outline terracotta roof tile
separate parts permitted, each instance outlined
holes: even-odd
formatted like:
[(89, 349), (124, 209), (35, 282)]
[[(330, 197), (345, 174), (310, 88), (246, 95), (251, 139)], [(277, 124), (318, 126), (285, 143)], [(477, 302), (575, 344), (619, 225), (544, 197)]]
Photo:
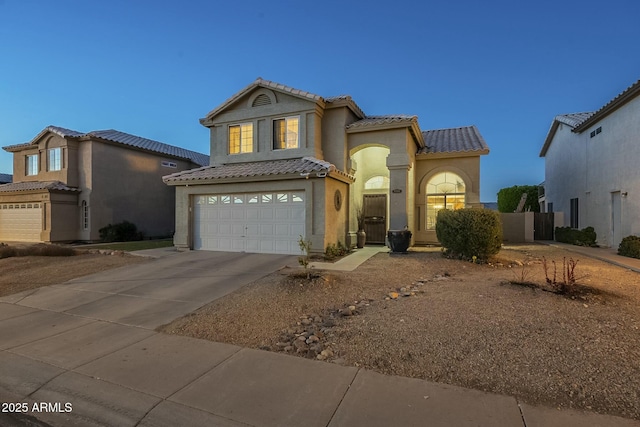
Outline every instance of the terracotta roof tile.
[(364, 127), (382, 125), (396, 123), (408, 123), (417, 122), (417, 116), (413, 115), (382, 115), (380, 116), (367, 116), (363, 119), (355, 122), (351, 124), (346, 127), (348, 129), (362, 128)]
[(164, 182), (188, 181), (203, 180), (211, 180), (228, 178), (256, 177), (261, 176), (295, 174), (302, 175), (314, 172), (336, 172), (349, 176), (339, 171), (330, 163), (311, 157), (303, 157), (305, 158), (281, 160), (239, 163), (213, 166), (208, 166), (188, 171), (179, 172), (163, 177)]
[(553, 119), (559, 122), (570, 126), (574, 128), (594, 114), (591, 112), (583, 112), (581, 113), (574, 113), (558, 115)]
[(476, 126), (463, 127), (423, 131), (422, 133), (425, 141), (425, 147), (420, 150), (419, 153), (439, 153), (462, 152), (477, 151), (488, 152), (489, 148), (484, 139), (479, 132)]
[(19, 182), (0, 185), (0, 192), (14, 192), (38, 190), (50, 190), (59, 191), (80, 192), (81, 190), (77, 188), (68, 186), (59, 181), (31, 181), (29, 182)]
[(47, 132), (52, 132), (64, 138), (69, 137), (77, 138), (86, 137), (94, 137), (142, 149), (149, 151), (172, 156), (189, 160), (198, 165), (204, 166), (209, 164), (209, 156), (204, 154), (141, 137), (111, 129), (107, 130), (94, 131), (87, 133), (82, 133), (77, 131), (55, 126), (48, 126), (34, 138), (31, 142), (3, 147), (7, 151), (12, 151), (33, 145), (39, 140), (41, 136)]

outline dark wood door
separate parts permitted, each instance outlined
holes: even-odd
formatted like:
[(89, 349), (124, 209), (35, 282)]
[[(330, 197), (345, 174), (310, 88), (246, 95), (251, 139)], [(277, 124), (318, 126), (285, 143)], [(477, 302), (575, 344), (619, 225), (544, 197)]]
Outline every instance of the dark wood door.
[(365, 220), (365, 225), (364, 230), (366, 234), (366, 242), (376, 244), (385, 244), (386, 224), (387, 202), (387, 194), (375, 194), (373, 195), (364, 195), (363, 203)]
[(554, 213), (544, 213), (534, 212), (534, 240), (554, 240)]

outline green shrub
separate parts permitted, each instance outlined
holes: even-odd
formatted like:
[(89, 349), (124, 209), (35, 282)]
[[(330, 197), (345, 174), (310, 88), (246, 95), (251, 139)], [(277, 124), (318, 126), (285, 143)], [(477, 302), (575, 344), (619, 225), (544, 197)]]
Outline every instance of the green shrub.
[(337, 246), (336, 244), (331, 244), (327, 245), (324, 256), (325, 260), (332, 260), (349, 254), (352, 251), (338, 240)]
[(558, 242), (567, 243), (580, 246), (596, 246), (597, 235), (593, 227), (587, 227), (581, 230), (570, 228), (572, 227), (555, 227), (555, 240)]
[(524, 185), (522, 186), (514, 186), (501, 189), (497, 194), (497, 203), (499, 212), (508, 213), (514, 212), (518, 206), (523, 193), (527, 193), (527, 198), (524, 207), (524, 211), (540, 212), (540, 208), (538, 200), (538, 186), (532, 185)]
[(618, 249), (618, 254), (624, 256), (640, 259), (640, 237), (632, 235), (624, 238), (621, 242)]
[(437, 217), (436, 228), (436, 236), (444, 248), (453, 255), (463, 258), (485, 260), (499, 252), (502, 242), (502, 226), (499, 213), (486, 209), (469, 208), (456, 210), (440, 210)]
[(136, 225), (125, 220), (125, 221), (114, 225), (110, 224), (100, 229), (99, 230), (101, 242), (119, 242), (130, 241), (143, 240), (144, 234), (137, 231)]

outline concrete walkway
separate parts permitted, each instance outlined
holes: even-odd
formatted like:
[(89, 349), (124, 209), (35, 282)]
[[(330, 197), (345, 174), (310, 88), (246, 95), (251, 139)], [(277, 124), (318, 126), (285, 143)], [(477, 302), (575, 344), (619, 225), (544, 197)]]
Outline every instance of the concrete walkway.
[(573, 411), (562, 411), (519, 403), (515, 398), (415, 379), (383, 375), (361, 369), (214, 342), (156, 333), (155, 328), (208, 302), (253, 279), (286, 264), (292, 266), (295, 258), (269, 256), (190, 252), (169, 255), (144, 264), (108, 271), (59, 285), (0, 298), (0, 402), (18, 403), (30, 418), (28, 424), (19, 416), (0, 412), (0, 425), (38, 425), (39, 421), (54, 426), (440, 426), (522, 426), (533, 427), (612, 426), (640, 426), (640, 421)]
[(560, 248), (577, 253), (628, 269), (640, 273), (640, 259), (638, 259), (622, 256), (617, 254), (617, 250), (613, 248), (589, 247), (579, 246), (551, 241), (541, 241), (541, 243)]

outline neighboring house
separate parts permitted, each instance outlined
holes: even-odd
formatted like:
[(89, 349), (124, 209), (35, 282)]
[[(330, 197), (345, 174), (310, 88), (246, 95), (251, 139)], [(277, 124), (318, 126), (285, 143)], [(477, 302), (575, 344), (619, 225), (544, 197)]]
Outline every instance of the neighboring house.
[(327, 98), (259, 78), (211, 111), (199, 122), (210, 130), (211, 166), (164, 176), (165, 183), (176, 187), (176, 231), (173, 242), (178, 248), (299, 254), (299, 237), (311, 240), (313, 252), (323, 252), (328, 244), (354, 243), (357, 230), (356, 211), (361, 206), (365, 210), (367, 242), (384, 244), (387, 230), (410, 228), (415, 244), (435, 243), (435, 217), (439, 209), (479, 206), (480, 180), (480, 157), (490, 151), (475, 126), (451, 129), (421, 131), (416, 115), (367, 116), (351, 97), (347, 95)]
[(0, 184), (12, 183), (12, 175), (8, 174), (0, 173)]
[(603, 246), (617, 247), (623, 238), (631, 234), (640, 235), (640, 170), (638, 166), (640, 159), (640, 79), (596, 112), (559, 115), (555, 117), (540, 153), (545, 159), (544, 199), (546, 212), (564, 212), (564, 223), (555, 226), (569, 226), (576, 228), (594, 227), (598, 237), (598, 243)]
[(172, 234), (175, 222), (174, 218), (175, 192), (165, 186), (161, 177), (172, 171), (191, 169), (208, 163), (209, 156), (114, 130), (107, 130), (84, 133), (49, 125), (30, 142), (4, 147), (6, 151), (13, 153), (13, 183), (0, 185), (0, 241), (94, 241), (99, 239), (99, 229), (109, 224), (130, 221), (148, 236), (167, 236)]

